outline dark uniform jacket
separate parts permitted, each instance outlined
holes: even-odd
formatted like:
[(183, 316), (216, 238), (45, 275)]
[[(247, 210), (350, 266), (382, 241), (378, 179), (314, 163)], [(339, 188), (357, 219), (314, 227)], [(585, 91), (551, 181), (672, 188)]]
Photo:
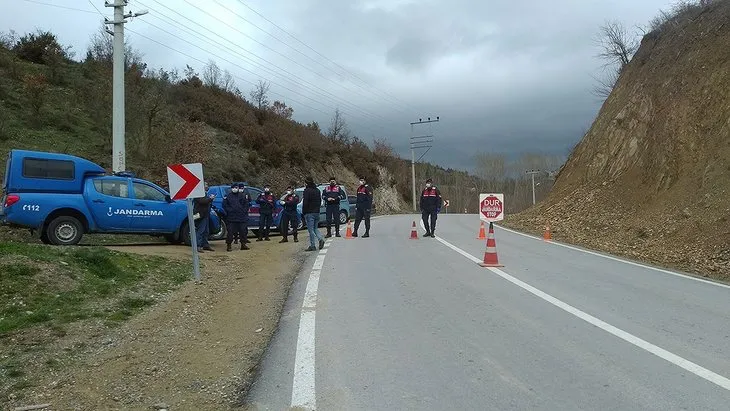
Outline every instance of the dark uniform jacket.
[(373, 191), (369, 185), (365, 184), (358, 187), (357, 192), (356, 208), (361, 210), (368, 211), (372, 208), (373, 195)]
[(336, 184), (333, 188), (331, 185), (327, 185), (324, 189), (322, 193), (322, 198), (327, 206), (335, 206), (339, 208), (340, 201), (346, 199), (345, 194), (341, 187)]
[(223, 208), (226, 214), (227, 220), (230, 222), (238, 223), (247, 222), (248, 218), (248, 211), (250, 204), (250, 196), (246, 193), (229, 193), (223, 201)]
[(422, 211), (428, 212), (432, 213), (437, 211), (441, 207), (442, 201), (440, 192), (437, 188), (432, 186), (431, 188), (427, 188), (423, 190), (420, 201), (420, 206)]

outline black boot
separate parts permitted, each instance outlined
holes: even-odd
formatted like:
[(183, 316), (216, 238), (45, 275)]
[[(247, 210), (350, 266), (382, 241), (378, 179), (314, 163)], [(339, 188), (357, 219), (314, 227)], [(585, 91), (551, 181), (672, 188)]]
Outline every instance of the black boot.
[(278, 243), (287, 243), (288, 241), (287, 237), (285, 237)]
[(298, 239), (297, 235), (294, 235), (293, 238), (295, 243), (298, 242)]
[(226, 251), (228, 251), (228, 252), (232, 251), (232, 245), (231, 243), (227, 243), (227, 246)]
[(242, 241), (240, 249), (243, 250), (247, 250), (251, 249), (245, 244), (247, 243), (243, 242)]

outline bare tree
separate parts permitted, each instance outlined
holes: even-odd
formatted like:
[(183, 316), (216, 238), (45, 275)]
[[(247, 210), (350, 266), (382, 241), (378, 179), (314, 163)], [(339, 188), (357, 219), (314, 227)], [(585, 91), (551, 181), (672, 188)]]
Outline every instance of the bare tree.
[[(113, 61), (113, 37), (106, 31), (106, 27), (102, 24), (98, 30), (91, 37), (90, 43), (87, 52), (87, 58), (111, 66)], [(141, 53), (133, 49), (127, 38), (125, 38), (124, 46), (125, 56), (125, 69), (129, 69), (133, 65), (141, 65), (143, 57)]]
[(226, 91), (229, 92), (235, 92), (236, 88), (235, 85), (235, 81), (232, 74), (227, 70), (225, 70), (222, 77), (221, 82), (221, 88)]
[(382, 157), (396, 157), (395, 151), (389, 143), (386, 138), (381, 138), (379, 139), (374, 139), (374, 149), (373, 151), (375, 155)]
[(632, 57), (638, 48), (638, 43), (635, 38), (629, 35), (624, 26), (619, 21), (608, 21), (600, 27), (601, 36), (598, 40), (598, 44), (601, 50), (597, 57), (607, 61), (607, 65), (618, 65), (618, 69), (619, 73), (628, 65)]
[(291, 119), (293, 113), (293, 109), (282, 102), (274, 101), (270, 109), (275, 114), (286, 119)]
[(506, 161), (504, 156), (500, 154), (488, 153), (482, 153), (475, 156), (476, 170), (477, 174), (481, 179), (489, 181), (496, 181), (505, 178), (506, 166)]
[(270, 83), (259, 80), (257, 84), (250, 94), (254, 105), (258, 107), (260, 110), (269, 107), (268, 93), (270, 88)]
[(344, 118), (338, 108), (336, 108), (334, 115), (331, 121), (330, 126), (327, 132), (327, 136), (333, 141), (348, 144), (351, 138), (351, 134), (346, 122)]
[(635, 37), (630, 35), (624, 26), (619, 21), (608, 21), (600, 27), (600, 36), (596, 41), (600, 51), (597, 57), (605, 61), (604, 68), (608, 70), (608, 74), (601, 78), (594, 78), (597, 84), (591, 92), (595, 95), (602, 98), (607, 98), (615, 86), (621, 74), (630, 61), (637, 49), (639, 44)]
[(618, 81), (620, 73), (616, 69), (605, 70), (607, 73), (603, 77), (599, 77), (593, 76), (596, 83), (591, 92), (596, 96), (604, 100), (610, 95)]
[(202, 75), (203, 84), (208, 87), (215, 88), (221, 88), (222, 82), (222, 72), (218, 65), (213, 60), (209, 60), (207, 64), (205, 65), (203, 70)]

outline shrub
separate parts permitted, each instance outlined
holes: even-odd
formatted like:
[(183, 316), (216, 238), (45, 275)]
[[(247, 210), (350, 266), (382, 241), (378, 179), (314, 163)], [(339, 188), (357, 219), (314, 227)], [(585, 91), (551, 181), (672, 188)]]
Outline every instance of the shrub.
[(58, 41), (56, 36), (50, 32), (39, 31), (36, 33), (30, 33), (23, 36), (19, 39), (13, 47), (13, 50), (19, 58), (38, 64), (47, 64), (56, 62), (59, 59), (64, 60), (68, 59), (68, 49), (61, 46)]

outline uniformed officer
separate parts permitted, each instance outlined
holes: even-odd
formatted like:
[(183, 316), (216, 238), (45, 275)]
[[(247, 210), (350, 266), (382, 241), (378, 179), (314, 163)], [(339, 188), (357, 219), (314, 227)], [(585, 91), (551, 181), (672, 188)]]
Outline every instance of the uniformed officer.
[[(435, 238), (435, 232), (437, 216), (442, 204), (442, 199), (440, 191), (433, 184), (432, 179), (426, 179), (426, 187), (422, 192), (420, 201), (420, 205), (424, 227), (426, 231), (425, 237), (430, 237)], [(430, 218), (430, 225), (429, 222), (429, 216)]]
[(288, 227), (290, 224), (293, 231), (293, 236), (294, 242), (298, 242), (297, 225), (298, 225), (297, 206), (300, 200), (298, 195), (294, 193), (292, 187), (288, 186), (286, 190), (286, 194), (283, 200), (280, 201), (284, 208), (280, 224), (281, 228), (281, 234), (283, 238), (279, 243), (284, 243), (288, 242)]
[(257, 241), (269, 241), (270, 228), (273, 223), (273, 211), (275, 207), (276, 199), (270, 189), (270, 185), (266, 184), (264, 187), (264, 191), (258, 197), (256, 201), (259, 205), (260, 215), (258, 236)]
[(373, 192), (370, 186), (366, 182), (366, 178), (361, 177), (359, 182), (360, 184), (357, 190), (356, 211), (356, 218), (354, 226), (353, 238), (358, 236), (357, 232), (361, 221), (364, 219), (365, 225), (365, 234), (361, 237), (365, 238), (369, 238), (370, 222), (370, 217), (373, 200)]
[(340, 201), (346, 199), (346, 195), (340, 186), (338, 186), (335, 178), (331, 177), (328, 186), (325, 187), (322, 193), (322, 199), (325, 201), (326, 209), (327, 233), (324, 238), (329, 238), (333, 235), (331, 229), (333, 219), (335, 224), (335, 237), (341, 237), (340, 232), (340, 223), (339, 219)]
[(247, 225), (249, 201), (247, 194), (240, 189), (239, 185), (235, 184), (231, 186), (231, 192), (226, 197), (223, 202), (223, 208), (226, 214), (227, 224), (228, 230), (226, 242), (227, 246), (227, 251), (232, 251), (232, 245), (235, 233), (239, 235), (241, 240), (241, 250), (248, 250), (245, 240), (245, 231), (244, 227)]

